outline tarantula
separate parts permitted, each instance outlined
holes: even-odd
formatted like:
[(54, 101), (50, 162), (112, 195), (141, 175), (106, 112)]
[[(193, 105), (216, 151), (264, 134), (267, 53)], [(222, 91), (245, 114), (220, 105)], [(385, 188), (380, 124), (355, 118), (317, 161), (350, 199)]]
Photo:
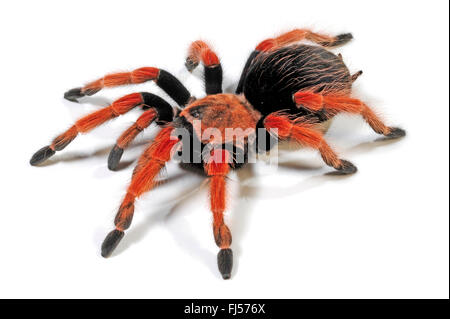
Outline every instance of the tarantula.
[[(143, 114), (119, 138), (109, 154), (108, 166), (112, 171), (117, 168), (124, 150), (140, 132), (154, 122), (162, 128), (151, 144), (141, 155), (133, 172), (132, 179), (115, 219), (115, 229), (106, 236), (101, 248), (102, 257), (108, 257), (117, 246), (132, 222), (135, 200), (154, 186), (159, 172), (177, 151), (190, 154), (183, 160), (203, 170), (210, 182), (210, 203), (213, 219), (213, 232), (215, 241), (220, 250), (217, 257), (219, 271), (225, 280), (231, 277), (233, 255), (230, 247), (232, 238), (230, 230), (224, 222), (226, 177), (230, 170), (241, 167), (246, 161), (250, 146), (256, 143), (258, 152), (269, 152), (274, 140), (291, 140), (319, 151), (325, 163), (343, 174), (352, 174), (358, 169), (350, 162), (339, 158), (323, 137), (324, 129), (320, 124), (326, 122), (341, 112), (360, 114), (375, 132), (389, 138), (397, 138), (405, 135), (405, 131), (399, 128), (386, 126), (364, 101), (351, 97), (352, 84), (363, 71), (351, 75), (340, 55), (336, 55), (324, 48), (341, 46), (354, 38), (349, 33), (332, 36), (323, 35), (304, 29), (297, 29), (262, 41), (249, 56), (242, 73), (235, 94), (222, 94), (222, 67), (216, 54), (203, 40), (191, 43), (185, 65), (190, 72), (202, 62), (204, 66), (206, 97), (196, 100), (177, 78), (164, 70), (153, 67), (143, 67), (130, 72), (110, 74), (79, 88), (68, 90), (63, 97), (76, 103), (78, 98), (95, 94), (103, 88), (153, 81), (169, 95), (178, 105), (173, 107), (162, 98), (147, 92), (129, 94), (115, 101), (107, 107), (81, 118), (71, 127), (33, 155), (29, 164), (37, 165), (66, 147), (80, 133), (85, 133), (107, 121), (138, 107), (142, 108)], [(224, 133), (227, 128), (241, 128), (240, 135), (229, 138)], [(182, 128), (189, 133), (188, 143), (176, 132)], [(207, 129), (214, 129), (221, 134), (207, 134)], [(298, 43), (303, 40), (311, 41), (310, 45)], [(237, 160), (238, 155), (244, 155), (243, 160)], [(193, 148), (196, 141), (200, 151)]]

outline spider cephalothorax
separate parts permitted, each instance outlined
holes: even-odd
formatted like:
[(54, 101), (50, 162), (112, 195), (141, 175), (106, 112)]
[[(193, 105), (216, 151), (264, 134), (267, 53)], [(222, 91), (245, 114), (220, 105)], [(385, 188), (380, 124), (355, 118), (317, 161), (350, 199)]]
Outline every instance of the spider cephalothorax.
[[(254, 109), (240, 96), (232, 94), (215, 94), (196, 101), (187, 106), (178, 116), (184, 117), (189, 123), (195, 127), (196, 133), (201, 142), (207, 144), (224, 144), (233, 142), (226, 133), (226, 130), (232, 128), (251, 128), (255, 132), (256, 125), (261, 116), (259, 112)], [(217, 135), (212, 134), (208, 134), (207, 130), (213, 130), (218, 130)], [(193, 122), (198, 120), (202, 126), (195, 126)], [(214, 139), (220, 138), (219, 141)], [(251, 134), (252, 132), (246, 133)]]
[[(356, 173), (356, 167), (348, 161), (341, 159), (326, 142), (319, 124), (329, 120), (341, 112), (360, 114), (373, 129), (387, 138), (397, 138), (405, 135), (405, 130), (386, 126), (365, 103), (350, 96), (352, 84), (362, 72), (351, 75), (340, 55), (336, 55), (324, 48), (345, 44), (353, 37), (348, 33), (333, 37), (319, 34), (306, 30), (296, 29), (276, 37), (262, 41), (250, 55), (240, 78), (235, 94), (222, 94), (222, 68), (216, 54), (202, 41), (195, 41), (190, 47), (185, 66), (191, 71), (202, 62), (204, 66), (206, 97), (196, 100), (176, 78), (166, 71), (152, 67), (145, 67), (129, 72), (110, 74), (83, 87), (70, 90), (65, 93), (65, 98), (72, 101), (94, 94), (106, 87), (155, 81), (178, 105), (173, 107), (163, 99), (151, 93), (132, 93), (117, 100), (107, 107), (81, 118), (70, 128), (34, 154), (30, 161), (31, 165), (37, 165), (64, 148), (80, 133), (85, 133), (105, 122), (127, 112), (136, 107), (141, 107), (143, 112), (136, 122), (119, 137), (108, 158), (108, 167), (113, 170), (117, 168), (124, 150), (140, 132), (154, 122), (163, 127), (152, 144), (143, 152), (134, 170), (132, 179), (115, 219), (115, 229), (108, 234), (103, 243), (101, 252), (104, 257), (109, 257), (130, 226), (133, 217), (135, 200), (154, 186), (157, 174), (176, 153), (188, 154), (182, 161), (201, 168), (210, 181), (210, 202), (213, 219), (213, 232), (216, 243), (220, 249), (218, 256), (218, 267), (224, 279), (230, 278), (232, 267), (231, 233), (224, 220), (226, 189), (226, 177), (230, 170), (241, 167), (247, 161), (249, 149), (254, 145), (259, 152), (269, 151), (272, 139), (291, 140), (319, 151), (325, 163), (343, 174)], [(317, 45), (295, 44), (304, 39), (317, 43)]]

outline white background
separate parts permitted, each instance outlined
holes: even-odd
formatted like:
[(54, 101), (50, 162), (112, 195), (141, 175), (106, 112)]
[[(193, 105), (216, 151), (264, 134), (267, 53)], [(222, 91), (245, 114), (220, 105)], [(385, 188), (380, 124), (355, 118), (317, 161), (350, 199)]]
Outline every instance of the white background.
[[(1, 56), (0, 65), (2, 154), (1, 158), (0, 261), (0, 297), (240, 298), (448, 298), (449, 269), (448, 170), (449, 103), (448, 76), (448, 1), (179, 1), (78, 1), (16, 1), (0, 3)], [(302, 150), (282, 154), (278, 171), (261, 162), (230, 176), (227, 220), (232, 231), (235, 263), (231, 281), (222, 281), (216, 265), (217, 248), (213, 240), (206, 188), (202, 184), (203, 178), (180, 170), (175, 163), (167, 166), (168, 182), (138, 200), (134, 222), (111, 259), (102, 259), (99, 248), (105, 235), (113, 228), (113, 219), (130, 178), (135, 159), (158, 129), (152, 126), (124, 155), (125, 167), (118, 172), (110, 172), (106, 167), (107, 154), (118, 136), (140, 113), (134, 112), (76, 139), (71, 145), (40, 167), (31, 167), (28, 163), (30, 156), (81, 116), (106, 105), (126, 93), (145, 90), (159, 93), (154, 84), (105, 90), (77, 105), (61, 98), (65, 91), (111, 72), (149, 66), (164, 68), (178, 76), (198, 98), (203, 94), (199, 71), (191, 75), (184, 69), (185, 53), (190, 42), (199, 38), (209, 40), (221, 58), (227, 91), (233, 90), (249, 53), (259, 41), (296, 27), (306, 27), (332, 34), (352, 31), (355, 40), (339, 50), (351, 71), (364, 70), (364, 74), (355, 84), (355, 95), (370, 103), (388, 122), (406, 128), (408, 137), (394, 142), (375, 142), (378, 137), (358, 116), (339, 116), (326, 136), (343, 157), (355, 163), (359, 169), (355, 176), (341, 177), (324, 175), (331, 171), (314, 151)]]

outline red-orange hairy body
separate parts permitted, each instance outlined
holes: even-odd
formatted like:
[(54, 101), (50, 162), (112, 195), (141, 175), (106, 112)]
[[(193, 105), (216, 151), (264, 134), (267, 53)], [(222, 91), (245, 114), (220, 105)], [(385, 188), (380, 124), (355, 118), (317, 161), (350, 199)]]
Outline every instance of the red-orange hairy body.
[[(261, 115), (249, 105), (245, 100), (238, 96), (233, 94), (217, 94), (207, 96), (192, 103), (181, 112), (180, 116), (185, 117), (193, 125), (195, 120), (201, 121), (201, 127), (194, 126), (195, 132), (200, 140), (204, 143), (209, 143), (220, 144), (234, 142), (226, 138), (231, 138), (226, 132), (226, 128), (242, 129), (242, 135), (236, 137), (239, 139), (244, 139), (254, 132), (257, 122)], [(215, 129), (220, 133), (221, 139), (216, 140), (208, 134), (207, 129)]]

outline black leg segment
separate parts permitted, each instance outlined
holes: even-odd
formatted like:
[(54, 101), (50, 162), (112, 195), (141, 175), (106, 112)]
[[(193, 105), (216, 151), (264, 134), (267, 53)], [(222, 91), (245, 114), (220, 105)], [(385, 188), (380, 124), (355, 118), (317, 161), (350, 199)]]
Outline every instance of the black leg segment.
[(47, 159), (55, 154), (55, 150), (51, 149), (50, 146), (46, 146), (42, 148), (35, 153), (30, 160), (30, 164), (34, 166), (39, 164), (43, 162)]
[(101, 255), (105, 258), (109, 257), (117, 246), (121, 240), (124, 236), (124, 232), (116, 229), (112, 231), (106, 236), (106, 237), (102, 245), (101, 250)]
[(223, 73), (221, 65), (219, 64), (220, 65), (210, 66), (205, 66), (205, 90), (208, 95), (217, 94), (222, 93), (222, 83)]
[(156, 117), (148, 117), (145, 113), (141, 115), (137, 121), (119, 137), (115, 145), (111, 151), (108, 158), (108, 167), (111, 171), (117, 169), (125, 148), (135, 139), (138, 134), (150, 125), (155, 120), (156, 124), (163, 125), (172, 122), (174, 115), (172, 106), (162, 98), (154, 94), (146, 92), (140, 92), (143, 102), (142, 106), (143, 110), (153, 109), (157, 113)]
[(168, 72), (160, 69), (159, 74), (157, 81), (157, 85), (162, 88), (165, 92), (181, 106), (185, 106), (188, 102), (190, 97), (190, 93), (182, 83), (174, 76)]
[(174, 116), (172, 106), (166, 101), (162, 98), (154, 94), (146, 92), (142, 92), (141, 95), (144, 103), (143, 108), (145, 110), (151, 108), (155, 109), (158, 114), (158, 118), (156, 122), (159, 125), (165, 124), (172, 121)]
[(232, 249), (229, 248), (225, 249), (221, 249), (219, 252), (217, 257), (218, 267), (223, 279), (230, 279), (233, 263), (233, 254)]

